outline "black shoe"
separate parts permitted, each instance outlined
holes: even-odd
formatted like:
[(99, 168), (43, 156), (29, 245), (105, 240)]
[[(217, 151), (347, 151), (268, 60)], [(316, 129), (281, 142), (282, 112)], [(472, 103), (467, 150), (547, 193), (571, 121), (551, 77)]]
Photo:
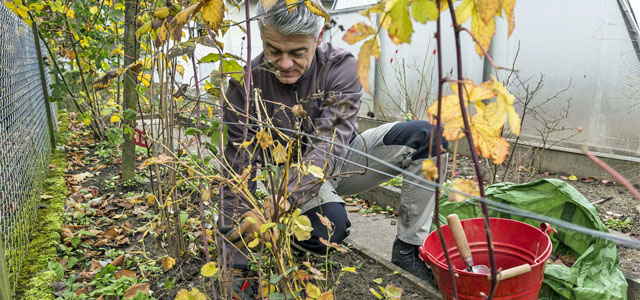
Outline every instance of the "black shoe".
[(396, 238), (393, 244), (392, 257), (391, 262), (410, 273), (419, 278), (429, 282), (435, 286), (435, 280), (431, 269), (419, 257), (419, 246), (406, 243)]

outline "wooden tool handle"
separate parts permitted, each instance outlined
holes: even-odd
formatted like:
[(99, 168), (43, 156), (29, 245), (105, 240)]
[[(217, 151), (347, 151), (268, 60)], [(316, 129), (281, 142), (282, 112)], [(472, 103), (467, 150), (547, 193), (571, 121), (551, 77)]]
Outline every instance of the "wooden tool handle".
[(471, 258), (471, 253), (469, 245), (464, 231), (458, 216), (455, 214), (451, 214), (447, 216), (449, 228), (453, 237), (454, 241), (463, 260), (468, 267), (473, 266), (473, 261), (469, 259)]
[[(527, 273), (531, 271), (531, 266), (528, 264), (524, 264), (508, 269), (504, 270), (498, 273), (498, 281), (505, 280), (522, 274)], [(490, 276), (487, 277), (490, 279)]]

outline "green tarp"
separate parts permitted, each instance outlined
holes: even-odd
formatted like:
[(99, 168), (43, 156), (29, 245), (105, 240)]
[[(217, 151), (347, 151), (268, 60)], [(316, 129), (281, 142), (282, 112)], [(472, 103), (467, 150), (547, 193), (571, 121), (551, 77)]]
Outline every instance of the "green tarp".
[[(627, 299), (627, 282), (619, 266), (616, 246), (613, 242), (557, 227), (558, 234), (552, 234), (553, 254), (569, 254), (576, 258), (575, 263), (570, 267), (554, 264), (547, 265), (539, 299)], [(586, 227), (606, 232), (606, 228), (599, 218), (596, 209), (578, 191), (563, 181), (552, 179), (547, 179), (524, 184), (502, 183), (490, 186), (486, 190), (487, 199), (515, 206), (514, 207)], [(450, 202), (441, 200), (440, 216), (441, 224), (446, 224), (446, 215), (456, 213), (462, 219), (481, 217), (482, 213), (479, 205), (469, 202)], [(539, 227), (540, 221), (494, 211), (490, 211), (491, 217), (507, 218), (520, 221)]]

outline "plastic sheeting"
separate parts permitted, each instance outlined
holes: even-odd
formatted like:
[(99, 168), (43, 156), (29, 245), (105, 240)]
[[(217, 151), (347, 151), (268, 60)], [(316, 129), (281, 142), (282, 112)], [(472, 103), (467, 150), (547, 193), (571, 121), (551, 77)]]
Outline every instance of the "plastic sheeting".
[[(627, 299), (627, 283), (623, 273), (619, 266), (616, 246), (613, 242), (557, 227), (558, 234), (551, 234), (554, 254), (569, 254), (577, 259), (571, 267), (559, 264), (547, 264), (539, 299)], [(524, 184), (502, 183), (490, 186), (485, 190), (488, 199), (498, 202), (506, 203), (515, 207), (539, 214), (566, 221), (578, 225), (602, 231), (609, 232), (600, 220), (596, 210), (585, 197), (567, 183), (553, 179), (546, 179)], [(440, 211), (441, 224), (446, 224), (446, 215), (456, 213), (462, 219), (482, 217), (480, 206), (473, 202), (449, 202), (442, 199)], [(539, 228), (539, 221), (490, 210), (490, 216), (518, 220)]]

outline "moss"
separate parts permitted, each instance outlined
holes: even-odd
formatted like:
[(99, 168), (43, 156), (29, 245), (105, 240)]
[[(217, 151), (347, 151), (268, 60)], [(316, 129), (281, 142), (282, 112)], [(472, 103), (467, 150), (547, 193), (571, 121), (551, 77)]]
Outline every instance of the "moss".
[[(42, 300), (55, 298), (50, 287), (55, 278), (52, 272), (48, 271), (48, 262), (57, 259), (56, 245), (60, 242), (60, 233), (63, 221), (62, 217), (66, 196), (66, 186), (64, 178), (64, 171), (66, 164), (64, 151), (55, 149), (51, 157), (50, 165), (56, 167), (51, 169), (44, 184), (43, 194), (54, 196), (49, 200), (40, 201), (47, 208), (39, 209), (36, 223), (38, 226), (32, 236), (21, 272), (16, 292), (20, 298), (25, 299)], [(63, 143), (66, 138), (66, 131), (68, 119), (66, 113), (59, 113), (59, 125), (60, 133), (58, 137), (58, 144)]]

